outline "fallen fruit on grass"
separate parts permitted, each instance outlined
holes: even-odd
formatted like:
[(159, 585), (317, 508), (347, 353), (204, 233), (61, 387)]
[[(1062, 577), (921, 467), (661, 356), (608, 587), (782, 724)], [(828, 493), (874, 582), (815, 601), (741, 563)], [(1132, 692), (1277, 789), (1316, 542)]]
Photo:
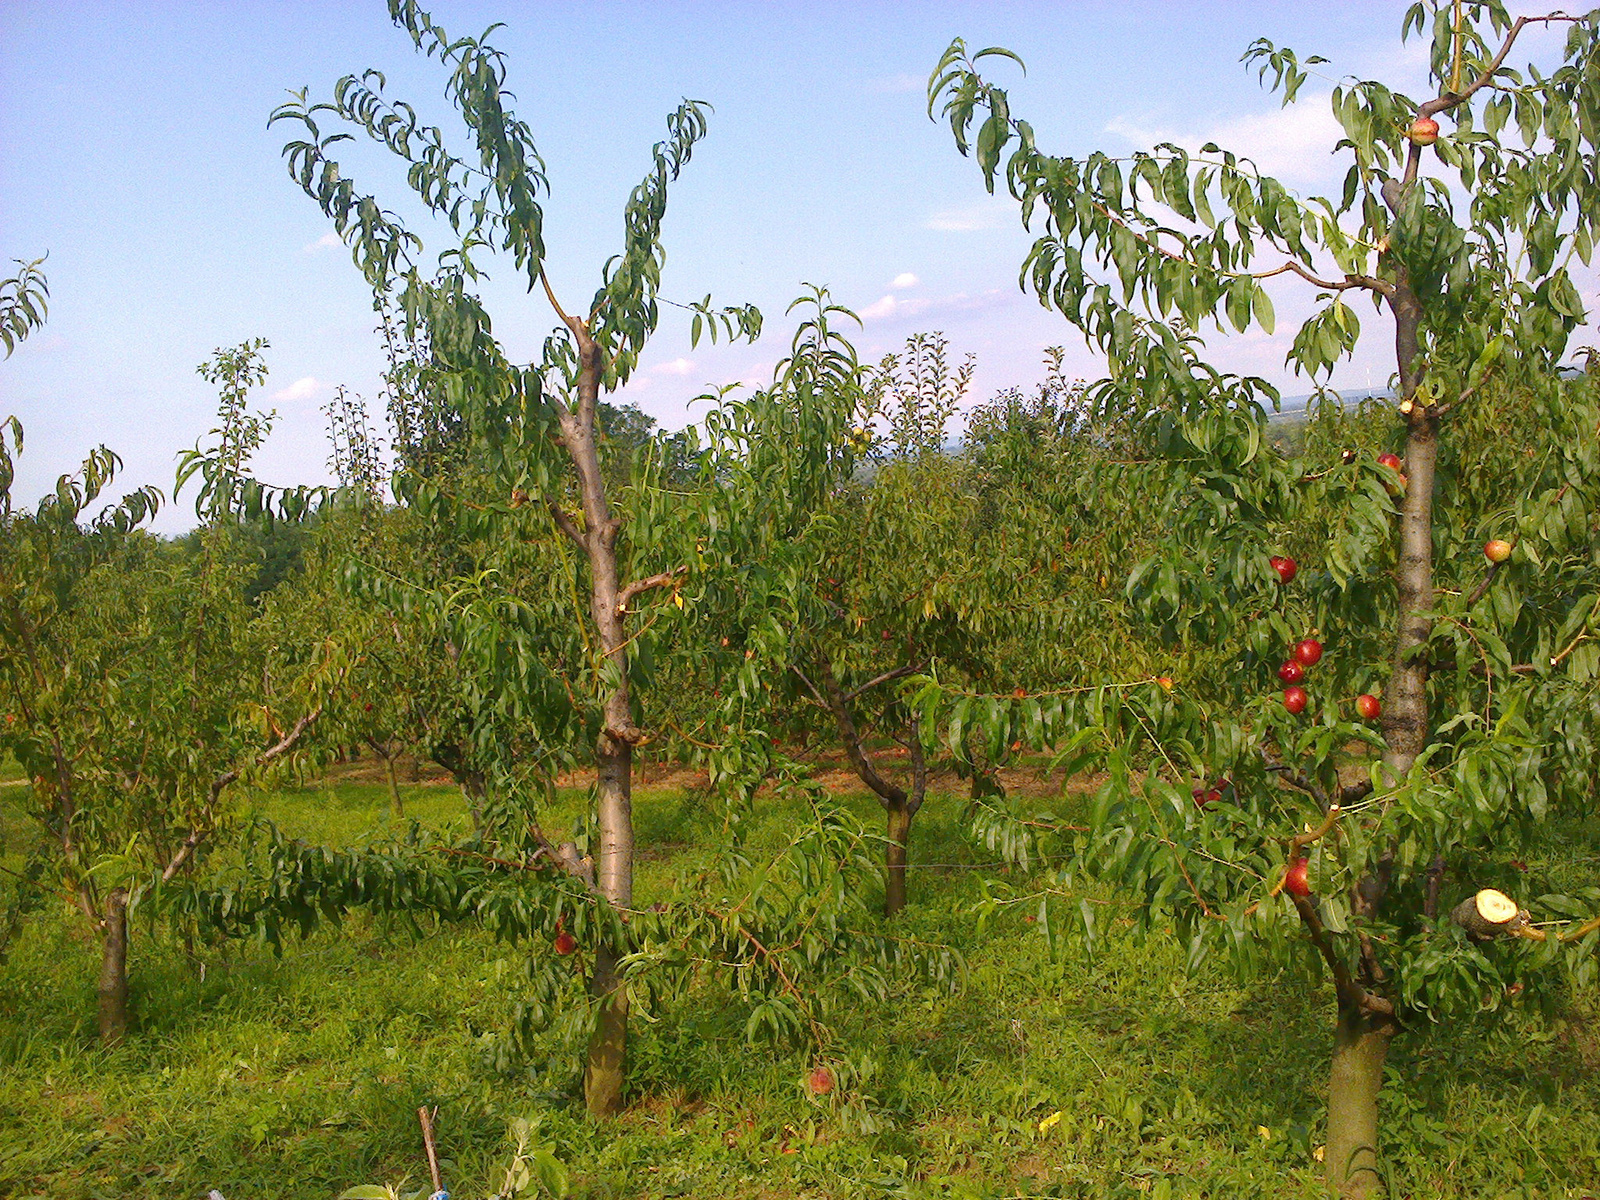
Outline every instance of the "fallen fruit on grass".
[(1309, 864), (1307, 858), (1298, 858), (1290, 865), (1284, 877), (1284, 889), (1294, 896), (1305, 897), (1309, 895), (1311, 890), (1309, 879)]
[(1440, 129), (1438, 122), (1430, 117), (1422, 116), (1417, 118), (1412, 122), (1407, 135), (1414, 144), (1421, 146), (1432, 145), (1437, 141)]
[(1377, 697), (1370, 694), (1360, 694), (1356, 700), (1356, 707), (1361, 716), (1365, 719), (1370, 720), (1377, 718), (1381, 711), (1381, 704)]
[(1314, 666), (1321, 658), (1323, 654), (1323, 646), (1319, 641), (1313, 638), (1307, 638), (1297, 644), (1294, 651), (1294, 658), (1304, 667)]
[(1298, 715), (1306, 709), (1309, 699), (1308, 694), (1303, 687), (1292, 686), (1284, 690), (1282, 700), (1285, 710), (1293, 715)]
[(1295, 578), (1298, 568), (1294, 559), (1282, 556), (1272, 556), (1269, 560), (1269, 564), (1278, 575), (1282, 584), (1288, 584)]
[(572, 954), (577, 948), (577, 941), (570, 932), (561, 931), (554, 940), (553, 947), (558, 955), (567, 956)]
[(807, 1076), (807, 1087), (813, 1095), (826, 1095), (834, 1089), (836, 1081), (834, 1074), (827, 1066), (819, 1066), (812, 1069)]
[(1511, 555), (1512, 547), (1509, 542), (1499, 539), (1494, 539), (1487, 542), (1484, 547), (1485, 557), (1492, 563), (1498, 564), (1503, 562)]
[(1305, 672), (1303, 666), (1299, 661), (1291, 659), (1280, 666), (1277, 673), (1280, 680), (1287, 685), (1297, 684), (1303, 680)]

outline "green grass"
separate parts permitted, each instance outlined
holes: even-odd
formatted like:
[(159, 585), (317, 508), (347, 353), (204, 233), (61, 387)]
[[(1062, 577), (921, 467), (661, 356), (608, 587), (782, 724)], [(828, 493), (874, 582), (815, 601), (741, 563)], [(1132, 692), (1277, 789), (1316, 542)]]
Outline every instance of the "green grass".
[[(361, 916), (287, 945), (281, 959), (254, 945), (207, 952), (203, 975), (168, 939), (138, 923), (134, 951), (136, 1030), (126, 1045), (106, 1054), (92, 1044), (94, 949), (72, 914), (56, 908), (32, 920), (0, 971), (0, 1197), (198, 1197), (214, 1186), (230, 1200), (332, 1196), (353, 1183), (426, 1179), (415, 1109), (436, 1103), (448, 1184), (454, 1197), (484, 1197), (499, 1184), (510, 1120), (535, 1119), (585, 1197), (1297, 1197), (1321, 1195), (1315, 1161), (1331, 1036), (1331, 998), (1268, 979), (1246, 991), (1215, 975), (1185, 976), (1176, 944), (1116, 941), (1095, 961), (1053, 962), (1019, 905), (978, 936), (970, 912), (981, 873), (955, 865), (916, 870), (906, 927), (962, 948), (971, 974), (957, 994), (908, 986), (885, 1009), (846, 1008), (833, 1019), (843, 1084), (823, 1102), (803, 1091), (808, 1055), (742, 1044), (743, 1010), (712, 990), (634, 1029), (627, 1114), (599, 1125), (584, 1118), (577, 1090), (578, 1045), (552, 1033), (535, 1060), (514, 1071), (496, 1069), (494, 1049), (517, 1001), (519, 952), (469, 929), (431, 931), (421, 939)], [(1470, 1029), (1397, 1042), (1385, 1097), (1385, 1154), (1403, 1196), (1576, 1198), (1600, 1186), (1600, 1063), (1587, 996), (1571, 1016), (1488, 1043)], [(710, 860), (720, 819), (691, 791), (651, 787), (635, 797), (641, 845), (640, 898), (646, 903)], [(259, 809), (292, 833), (333, 843), (356, 843), (395, 827), (383, 786), (342, 783), (264, 796)], [(926, 864), (971, 864), (979, 854), (958, 831), (959, 802), (935, 796), (919, 819), (914, 857)], [(461, 800), (453, 788), (407, 786), (407, 819), (461, 824)], [(795, 814), (777, 805), (764, 812), (755, 843), (783, 838)], [(546, 827), (563, 830), (580, 799), (565, 793)], [(847, 798), (875, 822), (869, 800)]]

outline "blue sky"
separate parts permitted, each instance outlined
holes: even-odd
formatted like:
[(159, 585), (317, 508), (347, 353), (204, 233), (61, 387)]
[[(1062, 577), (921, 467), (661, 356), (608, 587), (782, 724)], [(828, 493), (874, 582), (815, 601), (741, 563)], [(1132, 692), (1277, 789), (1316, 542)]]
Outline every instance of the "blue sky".
[[(713, 104), (710, 134), (670, 196), (664, 296), (759, 304), (769, 331), (756, 346), (691, 350), (683, 314), (669, 313), (625, 396), (671, 427), (692, 418), (689, 401), (714, 384), (763, 378), (789, 342), (783, 309), (805, 281), (823, 284), (866, 318), (856, 344), (873, 359), (920, 330), (938, 330), (979, 361), (972, 399), (1039, 379), (1042, 348), (1064, 343), (1074, 373), (1101, 373), (1072, 330), (1016, 286), (1028, 241), (1011, 202), (986, 196), (975, 168), (925, 114), (926, 75), (952, 37), (1018, 51), (1030, 72), (996, 66), (1046, 149), (1127, 151), (1165, 137), (1192, 145), (1211, 138), (1251, 156), (1305, 195), (1336, 186), (1345, 165), (1327, 154), (1337, 135), (1318, 79), (1285, 111), (1237, 60), (1257, 35), (1332, 59), (1331, 73), (1378, 77), (1420, 92), (1422, 47), (1397, 42), (1403, 3), (583, 3), (438, 3), (432, 13), (451, 32), (476, 33), (497, 19), (520, 115), (533, 126), (554, 191), (546, 210), (549, 271), (559, 293), (583, 301), (619, 240), (621, 206), (681, 96)], [(0, 366), (0, 414), (16, 413), (29, 433), (17, 494), (29, 498), (101, 441), (126, 459), (125, 483), (171, 487), (174, 455), (210, 428), (216, 397), (194, 369), (214, 348), (266, 336), (272, 377), (257, 398), (280, 416), (257, 470), (276, 483), (326, 479), (323, 404), (340, 383), (376, 402), (381, 361), (367, 289), (315, 206), (287, 178), (279, 152), (292, 131), (266, 119), (292, 88), (325, 98), (339, 75), (375, 66), (431, 120), (447, 121), (439, 66), (418, 56), (377, 3), (121, 3), (0, 1), (0, 259), (50, 255), (51, 323)], [(1211, 339), (1216, 360), (1304, 392), (1280, 365), (1308, 292), (1289, 281), (1277, 295), (1279, 334)], [(553, 320), (542, 299), (525, 295), (505, 265), (486, 291), (498, 332), (514, 356), (532, 357)], [(1384, 322), (1369, 319), (1365, 345), (1334, 381), (1354, 388), (1382, 382), (1390, 368)], [(360, 185), (403, 209), (403, 180), (390, 162), (362, 149), (347, 160)], [(187, 500), (157, 522), (169, 531), (193, 522)], [(1541, 34), (1512, 56), (1525, 61), (1553, 40)]]

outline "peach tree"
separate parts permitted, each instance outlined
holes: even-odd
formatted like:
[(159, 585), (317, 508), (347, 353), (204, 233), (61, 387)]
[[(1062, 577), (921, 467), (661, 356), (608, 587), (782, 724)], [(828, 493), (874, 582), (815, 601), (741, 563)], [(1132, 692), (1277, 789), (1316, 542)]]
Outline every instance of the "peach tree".
[[(1570, 268), (1591, 258), (1600, 208), (1600, 24), (1595, 15), (1515, 17), (1492, 1), (1412, 4), (1401, 29), (1428, 39), (1431, 95), (1416, 100), (1373, 80), (1344, 79), (1330, 93), (1348, 169), (1339, 194), (1304, 200), (1224, 147), (1163, 145), (1126, 157), (1049, 155), (978, 64), (1011, 52), (952, 45), (929, 80), (930, 115), (939, 104), (991, 189), (1002, 178), (1036, 236), (1021, 281), (1076, 326), (1113, 367), (1090, 394), (1140, 448), (1118, 489), (1170, 515), (1170, 536), (1128, 576), (1127, 597), (1176, 651), (1226, 648), (1231, 667), (1164, 687), (1104, 688), (985, 710), (992, 741), (1023, 731), (1110, 770), (1076, 871), (1117, 882), (1140, 898), (1135, 920), (1186, 932), (1195, 959), (1221, 951), (1248, 973), (1308, 959), (1332, 978), (1338, 1016), (1329, 1093), (1325, 1168), (1343, 1195), (1379, 1189), (1377, 1102), (1388, 1045), (1399, 1031), (1501, 1011), (1569, 968), (1592, 979), (1600, 894), (1558, 871), (1524, 877), (1546, 821), (1581, 804), (1595, 767), (1596, 401), (1592, 386), (1557, 374), (1584, 311)], [(1306, 287), (1318, 306), (1295, 334), (1288, 361), (1316, 379), (1357, 344), (1366, 299), (1396, 345), (1393, 395), (1355, 416), (1322, 412), (1302, 457), (1274, 451), (1265, 420), (1277, 394), (1262, 381), (1224, 377), (1201, 362), (1193, 330), (1274, 328), (1267, 280)], [(1258, 40), (1244, 55), (1292, 103), (1316, 60)], [(1506, 61), (1532, 25), (1565, 32), (1553, 63), (1514, 71)], [(1478, 549), (1491, 539), (1511, 544), (1509, 561), (1491, 562)]]
[(100, 945), (98, 1032), (108, 1046), (123, 1039), (130, 1024), (130, 912), (180, 887), (209, 853), (241, 831), (239, 791), (302, 751), (344, 666), (339, 647), (311, 627), (283, 621), (272, 602), (255, 606), (244, 594), (252, 570), (233, 528), (241, 493), (221, 481), (237, 479), (263, 427), (244, 407), (244, 395), (264, 376), (257, 344), (246, 344), (201, 367), (223, 390), (222, 423), (190, 461), (211, 482), (199, 506), (207, 521), (196, 555), (139, 529), (163, 499), (150, 487), (95, 509), (120, 464), (113, 453), (100, 447), (30, 510), (12, 504), (13, 461), (23, 437), (15, 418), (4, 423), (11, 445), (0, 442), (0, 747), (16, 759), (30, 781), (23, 806), (37, 832), (34, 878), (76, 910)]
[[(369, 894), (362, 869), (343, 858), (274, 851), (271, 869), (297, 880), (245, 904), (268, 930), (290, 909), (302, 915), (359, 903), (428, 906), (461, 918), (464, 871), (509, 872), (513, 882), (476, 905), (506, 935), (555, 947), (529, 960), (539, 1010), (577, 1012), (588, 1029), (584, 1090), (590, 1112), (608, 1114), (622, 1105), (629, 1009), (725, 963), (728, 982), (751, 1003), (751, 1031), (797, 1032), (824, 1043), (814, 1001), (799, 981), (852, 954), (894, 958), (890, 942), (849, 928), (861, 914), (857, 892), (838, 885), (862, 835), (813, 794), (810, 819), (750, 892), (724, 905), (699, 895), (648, 909), (634, 901), (633, 784), (637, 747), (674, 740), (669, 696), (651, 707), (651, 684), (670, 657), (701, 656), (729, 672), (713, 737), (686, 735), (719, 780), (746, 794), (773, 770), (765, 694), (795, 573), (786, 547), (849, 461), (848, 420), (861, 385), (854, 351), (830, 324), (839, 312), (820, 291), (798, 302), (808, 311), (770, 384), (739, 400), (724, 397), (686, 444), (606, 438), (607, 395), (628, 383), (661, 316), (662, 233), (669, 190), (707, 130), (707, 105), (685, 99), (623, 209), (621, 245), (586, 304), (559, 297), (545, 269), (544, 166), (529, 126), (512, 112), (505, 56), (484, 38), (453, 38), (414, 3), (392, 0), (389, 15), (420, 51), (447, 68), (447, 93), (473, 148), (461, 156), (406, 103), (389, 98), (380, 71), (340, 79), (329, 102), (310, 104), (303, 93), (272, 115), (305, 131), (284, 148), (291, 176), (332, 221), (404, 341), (427, 346), (416, 384), (453, 416), (471, 486), (450, 476), (404, 470), (394, 479), (397, 496), (450, 543), (479, 547), (472, 570), (436, 586), (437, 607), (482, 699), (530, 748), (523, 778), (506, 780), (482, 841), (402, 867), (428, 882)], [(514, 363), (495, 335), (475, 289), (490, 261), (504, 264), (551, 308), (557, 323), (533, 363)], [(358, 133), (392, 156), (446, 247), (425, 271), (423, 238), (356, 184), (332, 153)], [(590, 810), (566, 843), (542, 832), (535, 809), (561, 772), (581, 765), (595, 773)], [(748, 305), (714, 310), (708, 300), (686, 305), (693, 338), (756, 338), (762, 315)], [(683, 640), (698, 610), (730, 614), (744, 626), (741, 655)], [(410, 584), (370, 572), (364, 587), (386, 605)], [(571, 1006), (572, 953), (590, 1002)], [(875, 969), (862, 962), (848, 983), (862, 987)]]

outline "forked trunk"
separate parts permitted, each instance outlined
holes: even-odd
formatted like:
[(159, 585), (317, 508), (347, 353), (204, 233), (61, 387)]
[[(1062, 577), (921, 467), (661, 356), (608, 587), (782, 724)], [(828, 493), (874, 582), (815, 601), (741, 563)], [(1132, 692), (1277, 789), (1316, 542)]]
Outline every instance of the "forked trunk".
[(1346, 1009), (1340, 1011), (1330, 1075), (1325, 1168), (1329, 1185), (1342, 1200), (1371, 1200), (1384, 1194), (1383, 1181), (1378, 1168), (1378, 1103), (1388, 1045), (1397, 1029), (1391, 1017), (1370, 1016), (1358, 1010)]
[(892, 917), (905, 907), (907, 895), (906, 878), (911, 827), (914, 815), (909, 805), (903, 801), (886, 803), (887, 822), (885, 915)]
[(105, 1048), (115, 1046), (123, 1040), (127, 1032), (129, 989), (127, 967), (128, 940), (127, 891), (116, 887), (107, 897), (102, 918), (103, 956), (97, 991), (97, 1020), (100, 1042)]

